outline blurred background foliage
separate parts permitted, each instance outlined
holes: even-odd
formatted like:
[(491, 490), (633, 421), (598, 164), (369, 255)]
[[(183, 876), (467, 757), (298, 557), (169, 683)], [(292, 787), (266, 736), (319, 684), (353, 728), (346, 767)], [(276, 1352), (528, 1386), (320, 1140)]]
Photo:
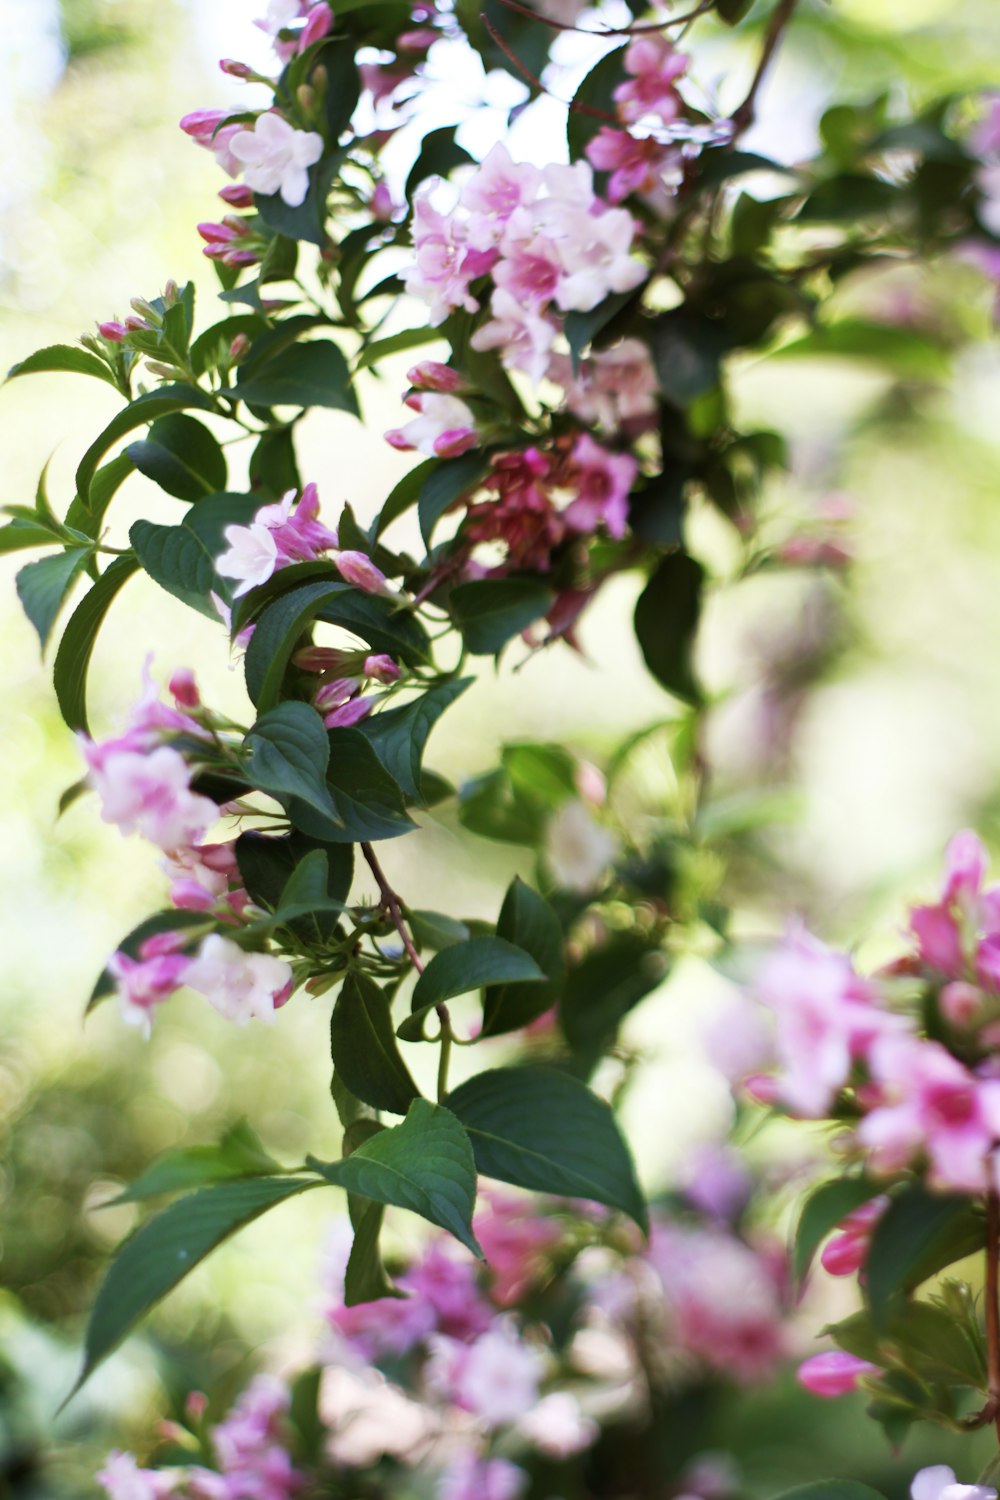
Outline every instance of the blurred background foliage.
[[(706, 679), (720, 697), (709, 735), (717, 845), (707, 876), (739, 910), (739, 930), (758, 937), (795, 907), (830, 938), (849, 941), (873, 925), (892, 942), (904, 899), (929, 883), (948, 832), (972, 821), (1000, 848), (1000, 505), (1000, 353), (991, 338), (990, 292), (971, 270), (907, 267), (842, 283), (835, 308), (913, 331), (914, 344), (890, 369), (880, 358), (748, 360), (736, 373), (737, 421), (777, 428), (790, 442), (790, 471), (766, 496), (764, 536), (780, 539), (810, 525), (831, 491), (852, 502), (850, 570), (773, 570), (725, 583), (712, 603), (700, 646)], [(245, 1113), (278, 1157), (337, 1151), (338, 1130), (326, 1094), (326, 1008), (301, 997), (272, 1030), (234, 1031), (193, 997), (172, 1002), (148, 1045), (107, 1009), (81, 1024), (89, 986), (121, 934), (159, 903), (161, 879), (152, 851), (121, 840), (84, 798), (56, 822), (57, 796), (80, 772), (12, 588), (16, 563), (4, 559), (0, 612), (0, 776), (6, 791), (0, 854), (0, 1152), (0, 1496), (83, 1495), (109, 1433), (122, 1446), (194, 1385), (236, 1383), (257, 1358), (291, 1362), (317, 1339), (317, 1267), (333, 1201), (311, 1194), (247, 1231), (196, 1273), (63, 1416), (53, 1416), (71, 1381), (82, 1320), (111, 1245), (132, 1225), (131, 1210), (95, 1207), (165, 1147), (212, 1138)], [(0, 17), (0, 362), (124, 312), (129, 297), (196, 276), (206, 305), (214, 288), (193, 225), (215, 214), (216, 168), (175, 127), (182, 112), (235, 97), (214, 61), (254, 47), (251, 0), (2, 0)], [(1000, 10), (989, 0), (816, 0), (805, 5), (765, 97), (762, 121), (749, 144), (787, 159), (809, 154), (830, 100), (927, 99), (1000, 82)], [(430, 759), (456, 781), (494, 765), (501, 739), (561, 739), (600, 764), (625, 733), (671, 712), (642, 666), (629, 628), (634, 588), (620, 580), (585, 620), (582, 657), (562, 648), (480, 682), (448, 718)], [(699, 1055), (699, 1032), (726, 984), (691, 958), (630, 1019), (627, 1040), (649, 1054), (625, 1113), (646, 1183), (668, 1185), (693, 1144), (726, 1129), (729, 1096)], [(753, 1493), (764, 1495), (821, 1470), (851, 1470), (895, 1495), (919, 1462), (946, 1461), (953, 1445), (924, 1438), (896, 1465), (851, 1400), (826, 1408), (790, 1386), (728, 1400), (706, 1436), (739, 1452)], [(136, 694), (146, 644), (160, 642), (157, 671), (193, 664), (213, 702), (240, 707), (240, 679), (225, 660), (222, 636), (145, 581), (122, 604), (96, 660), (97, 722), (111, 726)], [(57, 376), (11, 386), (0, 395), (0, 502), (27, 503), (49, 454), (51, 492), (66, 495), (74, 461), (113, 397)], [(398, 888), (441, 910), (494, 915), (507, 879), (531, 868), (521, 850), (472, 838), (448, 808), (385, 857)], [(303, 465), (333, 512), (348, 498), (364, 521), (407, 465), (379, 436), (399, 419), (396, 384), (370, 382), (364, 431), (335, 413), (305, 423)], [(697, 73), (709, 90), (748, 65), (747, 42), (707, 31)], [(695, 517), (724, 578), (737, 552), (721, 521)], [(135, 475), (118, 525), (170, 505)], [(651, 747), (643, 770), (653, 795), (664, 771)], [(788, 792), (780, 824), (769, 820), (774, 792)]]

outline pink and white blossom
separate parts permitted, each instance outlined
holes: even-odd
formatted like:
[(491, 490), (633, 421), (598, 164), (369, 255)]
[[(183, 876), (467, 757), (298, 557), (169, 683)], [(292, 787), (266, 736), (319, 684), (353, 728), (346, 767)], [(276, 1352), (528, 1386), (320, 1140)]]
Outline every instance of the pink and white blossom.
[(224, 536), (229, 548), (215, 560), (215, 567), (220, 576), (235, 580), (234, 598), (238, 598), (266, 581), (279, 569), (299, 561), (314, 561), (321, 553), (338, 546), (338, 535), (318, 521), (319, 499), (316, 485), (311, 483), (304, 486), (296, 506), (294, 490), (288, 491), (280, 501), (260, 507), (249, 525), (232, 525), (225, 528)]
[(689, 58), (677, 50), (663, 34), (647, 33), (633, 38), (625, 51), (624, 68), (631, 78), (614, 90), (614, 97), (620, 118), (629, 125), (647, 118), (669, 125), (677, 118), (683, 104), (675, 86), (677, 80), (687, 69)]
[(514, 1423), (527, 1414), (536, 1403), (545, 1363), (543, 1355), (520, 1337), (514, 1323), (499, 1319), (491, 1328), (469, 1344), (437, 1334), (430, 1339), (431, 1356), (428, 1364), (427, 1378), (430, 1389), (478, 1417), (489, 1429)]
[(413, 393), (407, 400), (407, 405), (418, 412), (418, 416), (403, 427), (386, 433), (386, 439), (399, 450), (416, 450), (430, 457), (455, 456), (458, 451), (465, 451), (479, 443), (474, 415), (469, 406), (456, 395), (428, 391)]
[(518, 1500), (527, 1486), (528, 1476), (523, 1470), (508, 1460), (501, 1458), (480, 1458), (471, 1453), (453, 1460), (444, 1471), (437, 1493), (439, 1500)]
[(282, 116), (273, 111), (267, 111), (258, 117), (252, 130), (242, 129), (233, 137), (230, 146), (231, 155), (242, 165), (245, 182), (257, 193), (268, 196), (279, 194), (288, 207), (296, 207), (304, 202), (309, 186), (308, 169), (320, 159), (324, 148), (322, 136), (313, 131), (297, 130)]
[(140, 1468), (132, 1454), (114, 1450), (108, 1457), (103, 1468), (96, 1476), (98, 1482), (106, 1492), (110, 1500), (163, 1500), (174, 1487), (171, 1476), (163, 1472)]
[(168, 853), (204, 841), (205, 834), (219, 816), (215, 802), (190, 790), (191, 772), (181, 753), (166, 744), (145, 753), (129, 748), (126, 743), (98, 745), (82, 739), (84, 755), (89, 767), (88, 779), (102, 800), (102, 819), (119, 827), (123, 834), (137, 832)]
[(137, 1026), (148, 1036), (151, 1032), (153, 1013), (156, 1007), (173, 994), (183, 985), (190, 960), (181, 954), (175, 953), (136, 959), (119, 950), (108, 959), (107, 969), (115, 981), (122, 1019), (128, 1024)]
[(935, 1465), (920, 1470), (913, 1479), (910, 1490), (911, 1500), (997, 1500), (997, 1492), (994, 1488), (978, 1484), (962, 1484), (957, 1481), (954, 1471), (946, 1465)]
[(230, 939), (214, 932), (203, 940), (185, 975), (186, 986), (202, 994), (227, 1020), (243, 1026), (252, 1019), (272, 1020), (276, 1009), (285, 1002), (292, 988), (292, 972), (288, 964), (266, 953), (247, 952)]

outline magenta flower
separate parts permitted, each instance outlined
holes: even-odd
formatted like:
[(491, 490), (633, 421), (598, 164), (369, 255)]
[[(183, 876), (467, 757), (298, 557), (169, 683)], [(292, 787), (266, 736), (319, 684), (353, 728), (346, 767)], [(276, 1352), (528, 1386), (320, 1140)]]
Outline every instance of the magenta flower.
[(602, 525), (615, 540), (623, 537), (627, 529), (628, 497), (638, 472), (637, 462), (631, 455), (610, 452), (585, 433), (579, 436), (573, 448), (566, 483), (577, 493), (563, 514), (570, 529), (579, 533), (592, 533)]
[(834, 1398), (854, 1391), (863, 1376), (879, 1373), (878, 1367), (869, 1362), (842, 1351), (836, 1350), (812, 1356), (799, 1366), (797, 1376), (799, 1383), (812, 1394), (825, 1398)]
[(366, 593), (394, 599), (399, 597), (389, 584), (385, 576), (363, 552), (350, 550), (337, 552), (334, 561), (344, 581)]
[(687, 69), (689, 58), (676, 50), (663, 35), (645, 34), (633, 39), (626, 50), (624, 61), (625, 71), (632, 77), (615, 89), (614, 96), (620, 118), (626, 123), (633, 124), (648, 116), (668, 126), (677, 118), (683, 103), (675, 88), (676, 81)]

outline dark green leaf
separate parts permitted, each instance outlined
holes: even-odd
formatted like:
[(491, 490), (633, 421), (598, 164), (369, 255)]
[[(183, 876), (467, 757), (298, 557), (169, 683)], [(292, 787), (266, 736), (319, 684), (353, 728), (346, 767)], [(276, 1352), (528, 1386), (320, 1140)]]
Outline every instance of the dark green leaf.
[(804, 1278), (820, 1245), (844, 1218), (879, 1193), (879, 1185), (866, 1178), (834, 1178), (822, 1184), (810, 1194), (803, 1206), (795, 1229), (792, 1268), (794, 1279), (799, 1282)]
[(489, 470), (489, 461), (482, 452), (474, 451), (459, 457), (438, 462), (428, 473), (421, 486), (418, 503), (418, 512), (421, 532), (425, 545), (429, 546), (436, 523), (449, 508), (470, 491), (477, 487)]
[(27, 565), (20, 569), (16, 577), (16, 589), (24, 611), (38, 634), (41, 647), (45, 648), (57, 616), (74, 583), (94, 553), (89, 546), (71, 548)]
[(331, 1053), (336, 1072), (354, 1095), (374, 1108), (404, 1115), (419, 1092), (400, 1054), (393, 1029), (389, 1001), (381, 987), (361, 971), (354, 971), (348, 975), (338, 997), (331, 1020)]
[(771, 159), (755, 153), (723, 147), (704, 150), (698, 159), (697, 172), (699, 185), (716, 186), (733, 178), (751, 172), (766, 171), (790, 176), (791, 169)]
[(236, 1178), (270, 1176), (282, 1171), (280, 1164), (267, 1153), (256, 1134), (244, 1120), (230, 1129), (217, 1144), (179, 1148), (162, 1155), (112, 1202), (116, 1204), (142, 1200), (160, 1195), (199, 1188), (215, 1182)]
[(291, 878), (313, 852), (320, 848), (325, 857), (326, 885), (313, 915), (297, 917), (289, 922), (293, 929), (308, 941), (325, 941), (337, 927), (337, 913), (347, 900), (353, 877), (353, 847), (350, 843), (318, 846), (298, 832), (279, 837), (250, 831), (240, 834), (235, 843), (236, 859), (244, 885), (255, 904), (269, 911), (277, 911), (282, 904)]
[(284, 702), (262, 713), (244, 740), (244, 752), (248, 773), (256, 786), (281, 798), (297, 798), (337, 824), (341, 821), (331, 799), (325, 778), (330, 755), (328, 736), (320, 716), (311, 706), (300, 702)]
[(555, 599), (554, 592), (536, 579), (508, 577), (497, 579), (485, 579), (459, 584), (450, 591), (449, 605), (455, 624), (461, 633), (467, 650), (474, 655), (489, 655), (497, 653), (512, 638), (548, 612)]
[(625, 47), (618, 47), (606, 54), (583, 80), (575, 96), (574, 103), (577, 107), (569, 110), (567, 116), (567, 134), (570, 160), (575, 161), (584, 156), (586, 146), (604, 124), (616, 125), (615, 89), (627, 80), (624, 65)]
[(629, 526), (634, 535), (647, 542), (652, 542), (662, 546), (678, 546), (681, 542), (687, 484), (693, 475), (693, 469), (678, 464), (648, 480), (642, 490), (631, 493), (629, 504)]
[(403, 707), (377, 713), (362, 721), (358, 728), (372, 746), (381, 762), (409, 799), (421, 801), (421, 762), (429, 735), (440, 716), (471, 684), (471, 678), (437, 684)]
[(117, 388), (115, 377), (109, 367), (95, 355), (74, 346), (54, 345), (39, 350), (12, 366), (8, 373), (8, 379), (32, 373), (55, 372), (69, 372), (93, 376)]
[(74, 1394), (99, 1364), (117, 1347), (144, 1315), (215, 1248), (236, 1231), (271, 1208), (293, 1196), (320, 1185), (316, 1180), (284, 1177), (226, 1181), (179, 1200), (144, 1225), (121, 1246), (100, 1289), (92, 1311), (86, 1335), (84, 1365), (74, 1390)]
[(517, 876), (506, 893), (497, 924), (497, 935), (526, 952), (535, 960), (548, 982), (524, 984), (510, 983), (489, 987), (484, 991), (482, 1036), (493, 1036), (519, 1029), (535, 1019), (552, 1005), (556, 992), (564, 976), (564, 936), (556, 914), (548, 903)]
[(137, 571), (138, 563), (131, 557), (122, 557), (114, 560), (81, 601), (68, 621), (56, 654), (53, 670), (54, 685), (62, 716), (70, 729), (88, 732), (86, 708), (86, 680), (88, 667), (98, 632), (109, 607), (121, 586)]
[(289, 490), (299, 490), (303, 487), (297, 464), (293, 431), (290, 427), (267, 430), (262, 434), (251, 455), (249, 466), (249, 477), (251, 489), (258, 493), (263, 492), (278, 500)]
[(360, 1199), (351, 1199), (360, 1206), (352, 1215), (354, 1226), (354, 1238), (345, 1273), (344, 1288), (344, 1303), (349, 1307), (389, 1297), (401, 1298), (402, 1294), (394, 1287), (385, 1270), (379, 1247), (379, 1240), (384, 1214), (383, 1205)]
[(884, 1331), (900, 1293), (909, 1291), (949, 1265), (980, 1249), (985, 1243), (985, 1220), (968, 1196), (933, 1194), (921, 1183), (914, 1180), (894, 1195), (886, 1212), (879, 1218), (872, 1235), (865, 1265), (865, 1294), (876, 1330)]
[(301, 203), (294, 206), (287, 204), (279, 192), (269, 195), (255, 194), (255, 208), (267, 226), (289, 241), (302, 241), (324, 248), (329, 240), (327, 225), (327, 202), (332, 185), (341, 168), (346, 154), (342, 149), (327, 150), (308, 171), (309, 186), (305, 197)]
[(91, 493), (91, 485), (100, 460), (117, 439), (145, 424), (150, 423), (163, 416), (186, 409), (207, 409), (211, 407), (211, 398), (201, 390), (189, 385), (166, 385), (138, 397), (109, 423), (85, 454), (76, 472), (77, 493), (84, 506), (93, 509), (95, 503)]
[(429, 948), (435, 951), (440, 951), (465, 941), (470, 937), (470, 930), (466, 923), (438, 912), (406, 908), (406, 916), (411, 933), (418, 948)]
[(343, 410), (357, 416), (359, 412), (346, 359), (337, 345), (328, 340), (315, 340), (310, 342), (293, 344), (237, 380), (235, 394), (249, 404), (266, 407), (278, 405), (307, 408), (318, 407)]
[(467, 151), (455, 141), (456, 126), (446, 126), (428, 132), (422, 139), (418, 156), (408, 176), (405, 187), (405, 198), (410, 202), (416, 188), (427, 178), (433, 176), (448, 177), (454, 169), (474, 160)]
[(615, 1036), (622, 1020), (637, 1004), (661, 982), (665, 969), (663, 952), (639, 934), (619, 933), (611, 936), (603, 947), (595, 949), (570, 968), (560, 1002), (560, 1024), (569, 1044), (587, 1065), (593, 1065), (605, 1047)]
[(134, 464), (125, 452), (98, 469), (91, 482), (89, 504), (84, 504), (78, 495), (74, 498), (66, 516), (66, 524), (96, 538), (100, 533), (105, 512), (118, 489), (125, 479), (134, 472)]
[(328, 1181), (376, 1202), (405, 1208), (446, 1229), (477, 1255), (481, 1254), (470, 1225), (476, 1193), (476, 1170), (468, 1137), (451, 1111), (419, 1097), (411, 1103), (404, 1123), (371, 1136), (342, 1161), (330, 1163), (309, 1162)]
[(732, 334), (724, 323), (681, 308), (661, 314), (653, 323), (652, 350), (661, 389), (666, 398), (680, 407), (688, 407), (698, 398), (715, 389), (720, 384), (722, 359), (733, 347)]
[(588, 312), (570, 311), (565, 318), (564, 331), (570, 347), (574, 372), (578, 371), (581, 357), (585, 350), (612, 321), (632, 302), (638, 303), (641, 298), (641, 288), (625, 292), (612, 294), (596, 307)]
[(452, 998), (492, 984), (545, 982), (546, 976), (532, 955), (502, 937), (480, 936), (452, 946), (436, 954), (419, 978), (413, 992), (411, 1006), (414, 1015), (425, 1013), (429, 1009)]
[(543, 1193), (581, 1198), (623, 1211), (646, 1232), (649, 1218), (630, 1155), (609, 1107), (582, 1084), (565, 1073), (546, 1068), (514, 1067), (489, 1070), (464, 1083), (448, 1096), (447, 1105), (464, 1125), (472, 1142), (477, 1168), (481, 1174)]
[(646, 665), (663, 687), (686, 702), (699, 702), (701, 694), (692, 666), (693, 645), (701, 613), (704, 570), (695, 559), (681, 551), (664, 557), (638, 599), (635, 612), (635, 630)]
[(900, 206), (905, 200), (903, 192), (899, 187), (882, 179), (862, 174), (844, 173), (818, 184), (807, 197), (798, 214), (798, 223), (827, 222), (848, 222), (875, 217), (882, 217)]
[(63, 545), (63, 538), (44, 526), (20, 517), (16, 518), (0, 528), (0, 555), (15, 551), (42, 546)]
[(386, 770), (365, 738), (357, 729), (334, 729), (327, 734), (330, 754), (327, 788), (336, 816), (336, 823), (293, 800), (289, 815), (295, 825), (311, 837), (330, 842), (365, 842), (396, 837), (411, 831), (414, 826), (406, 811), (400, 787)]
[(830, 1479), (811, 1482), (785, 1491), (775, 1500), (886, 1500), (882, 1493), (860, 1482), (844, 1479)]
[(205, 495), (223, 491), (226, 485), (227, 467), (224, 453), (215, 437), (200, 421), (176, 411), (153, 422), (147, 439), (129, 445), (125, 452), (135, 468), (171, 495), (184, 501), (197, 501)]
[(389, 524), (417, 503), (424, 483), (428, 476), (441, 466), (444, 461), (434, 458), (428, 458), (409, 471), (398, 482), (390, 493), (377, 516), (373, 529), (373, 537), (378, 538)]
[(401, 330), (397, 333), (367, 344), (357, 359), (357, 368), (362, 369), (377, 365), (381, 360), (391, 355), (441, 340), (443, 336), (440, 328), (424, 327)]
[(738, 24), (749, 12), (755, 0), (716, 0), (715, 8), (721, 19), (728, 25), (732, 26)]

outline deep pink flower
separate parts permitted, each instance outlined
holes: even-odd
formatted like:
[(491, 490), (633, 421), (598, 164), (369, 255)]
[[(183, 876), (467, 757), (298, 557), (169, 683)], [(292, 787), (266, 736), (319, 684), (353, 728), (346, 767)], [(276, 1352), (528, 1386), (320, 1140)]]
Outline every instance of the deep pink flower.
[(129, 1024), (139, 1026), (148, 1037), (151, 1030), (153, 1010), (185, 984), (185, 975), (191, 960), (179, 953), (136, 959), (120, 951), (110, 957), (107, 964), (108, 973), (115, 979), (122, 1017)]
[(652, 32), (634, 38), (627, 47), (624, 59), (625, 71), (632, 77), (615, 89), (614, 96), (620, 118), (626, 123), (635, 123), (648, 116), (668, 125), (677, 118), (683, 103), (675, 88), (676, 80), (685, 72), (689, 60), (686, 55), (677, 51), (666, 37)]
[(625, 131), (603, 126), (585, 148), (587, 158), (596, 170), (610, 173), (606, 195), (612, 204), (618, 204), (634, 193), (644, 196), (655, 195), (662, 186), (664, 170), (674, 159), (675, 153), (652, 138), (637, 139)]
[(495, 1190), (479, 1197), (485, 1197), (488, 1206), (476, 1214), (473, 1227), (489, 1267), (491, 1296), (501, 1306), (512, 1306), (523, 1296), (544, 1270), (547, 1263), (546, 1252), (560, 1239), (560, 1231), (555, 1223), (540, 1216), (528, 1201)]
[(878, 1367), (853, 1355), (838, 1350), (819, 1354), (808, 1359), (799, 1366), (797, 1373), (798, 1382), (812, 1394), (825, 1398), (834, 1398), (851, 1392), (856, 1389), (860, 1379), (866, 1375), (879, 1373)]

